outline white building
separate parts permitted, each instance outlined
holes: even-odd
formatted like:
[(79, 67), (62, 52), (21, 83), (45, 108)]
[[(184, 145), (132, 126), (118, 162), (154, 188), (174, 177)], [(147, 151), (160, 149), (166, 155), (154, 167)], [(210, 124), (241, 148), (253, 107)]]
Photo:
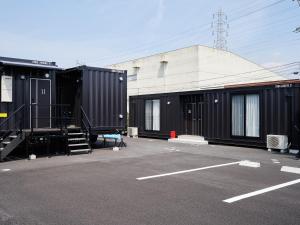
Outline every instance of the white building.
[(127, 70), (128, 78), (128, 96), (162, 93), (178, 92), (218, 88), (222, 88), (226, 85), (280, 80), (286, 79), (285, 78), (239, 56), (230, 52), (204, 46), (196, 45), (193, 46), (154, 55), (115, 64), (108, 66), (109, 68), (123, 70)]

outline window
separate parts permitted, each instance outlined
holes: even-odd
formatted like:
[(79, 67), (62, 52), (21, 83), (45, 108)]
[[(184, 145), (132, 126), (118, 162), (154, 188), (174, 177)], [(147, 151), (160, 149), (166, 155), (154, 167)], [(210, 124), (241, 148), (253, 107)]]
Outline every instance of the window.
[(158, 99), (154, 100), (146, 100), (145, 103), (145, 130), (149, 130), (158, 131), (160, 130), (160, 100), (156, 100)]
[(133, 74), (135, 75), (128, 75), (127, 79), (128, 77), (128, 81), (136, 81), (137, 79), (137, 74)]
[(260, 137), (259, 136), (260, 131), (259, 127), (260, 123), (260, 118), (259, 113), (260, 115), (259, 102), (259, 95), (257, 94), (250, 94), (248, 95), (236, 95), (232, 96), (232, 135), (235, 136)]
[(133, 68), (133, 74), (127, 76), (129, 82), (130, 81), (136, 81), (137, 80), (137, 76), (140, 69), (141, 68), (136, 66), (134, 67)]
[(161, 60), (159, 69), (158, 73), (158, 77), (164, 77), (166, 72), (168, 62), (166, 61), (162, 61)]
[(232, 135), (235, 136), (244, 136), (244, 96), (240, 95), (237, 95), (232, 97)]

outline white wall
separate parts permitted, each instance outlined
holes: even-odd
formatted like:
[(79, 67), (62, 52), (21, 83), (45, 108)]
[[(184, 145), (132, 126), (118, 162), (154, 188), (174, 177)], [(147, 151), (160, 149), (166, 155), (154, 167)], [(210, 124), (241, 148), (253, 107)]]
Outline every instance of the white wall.
[[(161, 93), (188, 91), (219, 87), (230, 84), (235, 84), (276, 80), (285, 79), (277, 75), (264, 69), (260, 66), (232, 53), (203, 46), (197, 45), (193, 46), (151, 56), (112, 65), (108, 66), (109, 68), (123, 70), (127, 70), (128, 75), (134, 74), (134, 67), (139, 67), (136, 81), (128, 81), (128, 96)], [(167, 63), (164, 75), (162, 78), (161, 69), (163, 60)], [(258, 72), (249, 73), (249, 71), (256, 71)]]
[(285, 79), (279, 75), (269, 71), (258, 65), (245, 59), (230, 52), (218, 50), (216, 49), (203, 46), (199, 46), (199, 52), (198, 56), (199, 64), (199, 89), (211, 88), (216, 87), (223, 87), (224, 85), (249, 83), (258, 82), (271, 81)]

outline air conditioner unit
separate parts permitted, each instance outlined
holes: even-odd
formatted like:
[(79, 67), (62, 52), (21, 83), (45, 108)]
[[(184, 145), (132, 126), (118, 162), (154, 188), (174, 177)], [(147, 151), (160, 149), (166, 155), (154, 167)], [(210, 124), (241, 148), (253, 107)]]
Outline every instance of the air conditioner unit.
[(128, 136), (131, 137), (138, 137), (138, 128), (136, 127), (128, 127), (127, 132), (128, 130)]
[(267, 148), (270, 150), (275, 149), (284, 150), (288, 148), (288, 137), (285, 135), (267, 135)]

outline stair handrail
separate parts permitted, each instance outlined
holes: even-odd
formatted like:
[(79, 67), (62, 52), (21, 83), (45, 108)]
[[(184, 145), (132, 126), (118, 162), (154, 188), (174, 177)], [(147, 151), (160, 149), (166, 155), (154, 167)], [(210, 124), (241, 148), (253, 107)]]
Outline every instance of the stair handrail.
[[(55, 122), (55, 123), (60, 126), (61, 132), (63, 128), (63, 126), (64, 122), (66, 127), (67, 125), (67, 121), (65, 121), (69, 118), (63, 115), (63, 108), (66, 107), (70, 107), (70, 104), (45, 104), (34, 103), (30, 103), (30, 106), (32, 112), (33, 110), (33, 106), (37, 107), (41, 107), (41, 108), (45, 107), (49, 107), (51, 110), (51, 113), (50, 116), (42, 117), (35, 115), (35, 117), (33, 113), (30, 114), (31, 122), (31, 126), (30, 124), (31, 130), (31, 135), (33, 134), (34, 126), (33, 127), (34, 121), (34, 119), (49, 119), (52, 121), (53, 118)], [(53, 117), (53, 113), (52, 112), (54, 112), (54, 116)], [(52, 111), (52, 110), (53, 109), (55, 110)], [(59, 116), (56, 115), (59, 114)], [(57, 110), (58, 109), (60, 110)]]
[[(83, 116), (82, 120), (83, 124), (88, 132), (89, 132), (90, 135), (91, 133), (91, 123), (85, 111), (81, 105), (81, 111)], [(84, 123), (84, 118), (87, 122), (88, 124), (88, 128), (87, 126), (85, 122)]]
[[(0, 123), (0, 129), (1, 131), (1, 127), (9, 121), (19, 112), (24, 109), (25, 105), (24, 103), (23, 105), (22, 105), (13, 112), (10, 116)], [(23, 129), (21, 125), (20, 127), (20, 131), (22, 132), (22, 128)]]

